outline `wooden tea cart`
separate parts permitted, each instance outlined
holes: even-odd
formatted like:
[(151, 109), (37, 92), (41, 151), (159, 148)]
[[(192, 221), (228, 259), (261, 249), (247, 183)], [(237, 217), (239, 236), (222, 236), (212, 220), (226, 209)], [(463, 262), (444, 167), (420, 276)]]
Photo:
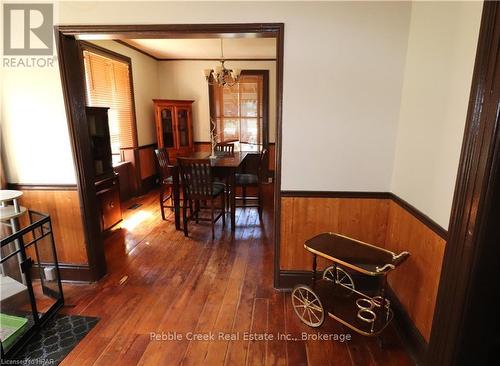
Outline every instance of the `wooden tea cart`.
[[(393, 313), (390, 307), (390, 302), (386, 297), (387, 275), (407, 259), (410, 254), (405, 251), (397, 255), (390, 251), (341, 235), (333, 233), (322, 233), (306, 241), (304, 247), (313, 254), (313, 277), (312, 286), (302, 285), (295, 286), (292, 292), (292, 304), (295, 312), (302, 322), (312, 327), (318, 327), (322, 325), (327, 315), (360, 334), (368, 336), (375, 336), (380, 334), (393, 318)], [(379, 288), (369, 295), (358, 290), (348, 270), (357, 272), (363, 275), (379, 277)], [(317, 268), (317, 255), (333, 262), (333, 265), (324, 270), (321, 279), (316, 279)]]

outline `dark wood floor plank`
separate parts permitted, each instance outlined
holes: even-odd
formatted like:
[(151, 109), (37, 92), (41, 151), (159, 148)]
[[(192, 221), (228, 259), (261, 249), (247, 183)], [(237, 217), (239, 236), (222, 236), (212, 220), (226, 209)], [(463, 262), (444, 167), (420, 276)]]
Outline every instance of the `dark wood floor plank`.
[[(248, 238), (251, 236), (252, 228), (255, 223), (254, 217), (247, 215), (240, 215), (248, 217), (246, 221), (241, 220), (240, 222), (244, 222), (244, 228), (241, 232), (240, 242), (236, 244), (234, 249), (237, 253), (237, 257), (227, 280), (227, 286), (217, 318), (216, 322), (212, 330), (215, 333), (221, 332), (226, 335), (231, 334), (234, 326), (237, 309), (240, 302), (242, 289), (248, 263), (249, 249), (249, 242)], [(224, 364), (228, 349), (231, 340), (224, 338), (209, 343), (206, 359), (207, 364), (220, 365)]]
[[(190, 342), (186, 338), (186, 334), (195, 330), (201, 314), (212, 288), (214, 285), (214, 280), (219, 272), (228, 273), (232, 267), (236, 256), (236, 252), (232, 250), (231, 246), (224, 242), (219, 243), (211, 242), (203, 245), (203, 250), (207, 252), (199, 257), (199, 261), (194, 266), (185, 284), (177, 289), (177, 295), (166, 315), (161, 321), (161, 326), (156, 330), (160, 332), (169, 330), (177, 333), (183, 335), (184, 339), (173, 342), (160, 342), (150, 343), (147, 350), (141, 362), (148, 363), (153, 363), (158, 362), (161, 364), (166, 362), (176, 364), (181, 362)], [(218, 247), (218, 250), (213, 251), (213, 246)]]
[[(225, 365), (244, 365), (246, 361), (249, 344), (248, 340), (244, 340), (243, 337), (245, 332), (250, 332), (252, 324), (252, 318), (255, 296), (257, 285), (255, 278), (259, 269), (258, 264), (253, 255), (249, 257), (245, 273), (245, 277), (242, 286), (238, 305), (235, 316), (232, 333), (239, 336), (237, 340), (229, 343), (225, 359)], [(251, 242), (247, 244), (251, 253), (254, 251), (256, 243)]]
[(306, 346), (306, 342), (301, 339), (303, 330), (300, 321), (294, 311), (291, 303), (290, 294), (287, 294), (285, 298), (285, 319), (286, 333), (292, 337), (292, 340), (287, 342), (286, 346), (287, 352), (287, 360), (289, 365), (294, 365), (307, 366), (308, 364)]
[(273, 336), (273, 340), (269, 341), (266, 360), (266, 365), (273, 366), (282, 366), (287, 364), (286, 351), (286, 342), (282, 338), (285, 333), (285, 293), (274, 291), (271, 295), (269, 301), (269, 313), (268, 317), (269, 321), (268, 331)]
[[(227, 280), (227, 267), (218, 272), (214, 280), (212, 288), (207, 298), (206, 302), (202, 311), (195, 331), (200, 334), (208, 334), (211, 332), (218, 337), (218, 333), (221, 331), (219, 319), (221, 312), (228, 311), (224, 307), (224, 300), (228, 287), (233, 296), (239, 296), (238, 292), (232, 293), (234, 289)], [(191, 341), (183, 360), (183, 365), (197, 365), (208, 362), (210, 352), (209, 348), (214, 341), (202, 340), (200, 341)], [(242, 258), (239, 254), (235, 261), (233, 268), (243, 266), (243, 271), (245, 268), (245, 262), (248, 255), (248, 250)], [(231, 322), (234, 318), (234, 315), (231, 315)], [(221, 356), (224, 357), (225, 349)], [(230, 329), (225, 331), (230, 332)]]
[(383, 334), (383, 348), (377, 338), (365, 338), (364, 340), (375, 363), (380, 366), (409, 366), (414, 364), (414, 363), (407, 353), (401, 348), (400, 341), (394, 327), (389, 327)]
[(325, 334), (330, 335), (338, 336), (338, 339), (328, 342), (329, 346), (325, 348), (328, 355), (329, 364), (333, 366), (340, 365), (344, 365), (348, 366), (351, 365), (350, 357), (348, 347), (349, 342), (348, 337), (352, 336), (352, 332), (346, 332), (341, 324), (330, 318), (327, 318), (324, 324), (321, 328), (321, 332)]
[[(62, 313), (98, 316), (101, 320), (64, 360), (63, 365), (215, 365), (322, 365), (412, 365), (397, 336), (394, 345), (385, 349), (378, 349), (373, 341), (359, 336), (351, 342), (300, 341), (301, 332), (311, 334), (317, 331), (301, 324), (290, 305), (290, 294), (273, 290), (272, 186), (267, 186), (263, 220), (259, 219), (256, 208), (237, 209), (237, 228), (235, 233), (218, 223), (216, 229), (216, 238), (212, 242), (210, 225), (192, 223), (189, 227), (189, 238), (174, 229), (172, 212), (168, 212), (166, 221), (161, 220), (158, 204), (158, 192), (154, 191), (124, 204), (124, 224), (106, 236), (105, 249), (109, 274), (97, 283), (87, 285), (75, 284), (64, 284), (65, 302), (74, 306), (64, 307)], [(240, 339), (216, 341), (160, 341), (151, 339), (151, 332), (160, 333), (176, 332), (185, 338), (187, 332), (239, 335)], [(260, 334), (290, 334), (299, 340), (248, 341), (243, 339), (245, 332), (256, 332)], [(320, 331), (324, 333), (348, 332), (332, 319), (327, 319)], [(142, 205), (133, 211), (126, 209), (135, 202)]]
[(351, 331), (347, 327), (343, 327), (345, 333), (351, 333), (352, 337), (350, 342), (348, 342), (348, 349), (351, 359), (353, 366), (372, 366), (376, 365), (375, 361), (372, 356), (367, 345), (367, 339), (363, 336)]
[(99, 357), (94, 364), (96, 366), (104, 366), (116, 364), (119, 365), (136, 365), (141, 358), (149, 342), (150, 342), (149, 335), (145, 335), (130, 333), (123, 335), (119, 335), (113, 338), (113, 339)]
[(268, 330), (269, 300), (262, 298), (255, 298), (252, 320), (252, 325), (250, 334), (253, 338), (249, 339), (249, 345), (246, 365), (250, 366), (265, 365), (267, 354), (268, 341), (264, 338), (260, 338), (266, 335)]

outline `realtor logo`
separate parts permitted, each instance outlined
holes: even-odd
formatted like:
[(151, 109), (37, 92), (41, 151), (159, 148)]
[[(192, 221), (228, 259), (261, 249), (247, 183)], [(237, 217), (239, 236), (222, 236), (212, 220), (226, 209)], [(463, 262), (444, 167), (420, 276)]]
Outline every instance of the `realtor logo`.
[(4, 4), (3, 11), (4, 37), (3, 41), (4, 47), (4, 55), (53, 55), (53, 4), (15, 4)]

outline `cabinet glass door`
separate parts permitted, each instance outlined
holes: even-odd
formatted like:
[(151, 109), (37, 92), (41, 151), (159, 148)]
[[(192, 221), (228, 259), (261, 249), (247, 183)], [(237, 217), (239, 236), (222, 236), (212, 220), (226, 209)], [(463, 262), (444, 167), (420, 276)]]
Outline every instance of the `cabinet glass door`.
[(175, 147), (174, 140), (173, 120), (172, 109), (167, 108), (161, 110), (161, 119), (162, 133), (163, 143), (164, 147)]
[(177, 111), (177, 117), (179, 141), (179, 147), (185, 147), (189, 146), (189, 140), (188, 117), (188, 110), (186, 109), (178, 108)]

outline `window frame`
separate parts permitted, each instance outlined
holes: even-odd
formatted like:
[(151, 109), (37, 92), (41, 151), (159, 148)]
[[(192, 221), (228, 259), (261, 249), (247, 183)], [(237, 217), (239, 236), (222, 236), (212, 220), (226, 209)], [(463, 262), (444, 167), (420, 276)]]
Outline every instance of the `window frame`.
[[(240, 75), (244, 76), (249, 75), (262, 76), (263, 80), (262, 89), (262, 104), (262, 145), (264, 148), (268, 148), (269, 142), (269, 70), (265, 69), (255, 70), (257, 69), (249, 69), (247, 70), (242, 70)], [(208, 84), (210, 118), (211, 130), (214, 126), (211, 122), (216, 120), (216, 102), (214, 94), (214, 90), (212, 86)]]
[[(110, 50), (95, 44), (85, 41), (79, 41), (80, 53), (83, 61), (83, 52), (86, 51), (90, 52), (118, 61), (128, 64), (130, 89), (131, 93), (132, 125), (133, 146), (124, 148), (120, 148), (120, 154), (112, 154), (113, 156), (120, 155), (120, 162), (125, 161), (124, 157), (123, 150), (132, 149), (138, 148), (138, 141), (137, 124), (135, 102), (135, 95), (133, 79), (132, 62), (131, 58), (127, 56), (121, 54)], [(85, 80), (85, 69), (84, 67), (83, 72), (84, 82)]]

